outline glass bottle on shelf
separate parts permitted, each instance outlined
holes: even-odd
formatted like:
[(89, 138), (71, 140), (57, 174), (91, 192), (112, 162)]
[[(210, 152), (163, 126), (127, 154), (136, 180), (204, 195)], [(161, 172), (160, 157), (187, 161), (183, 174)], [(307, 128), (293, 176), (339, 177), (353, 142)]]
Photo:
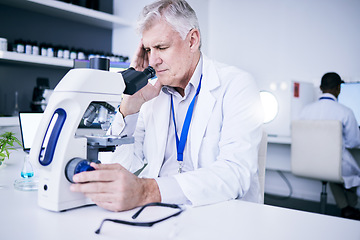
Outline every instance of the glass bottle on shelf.
[(18, 116), (19, 112), (18, 99), (18, 91), (15, 91), (15, 101), (13, 113), (12, 115), (14, 116)]

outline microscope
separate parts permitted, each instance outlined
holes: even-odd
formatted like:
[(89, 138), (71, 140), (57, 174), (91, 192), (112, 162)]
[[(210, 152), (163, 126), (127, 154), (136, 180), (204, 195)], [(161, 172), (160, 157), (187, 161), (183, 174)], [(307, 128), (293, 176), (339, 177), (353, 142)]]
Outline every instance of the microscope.
[(97, 136), (93, 135), (85, 136), (76, 134), (77, 128), (82, 120), (87, 127), (97, 118), (101, 125), (109, 125), (108, 114), (112, 114), (119, 105), (121, 101), (123, 93), (132, 95), (146, 85), (149, 79), (155, 76), (155, 70), (150, 66), (142, 72), (130, 68), (120, 73), (109, 72), (109, 60), (105, 58), (91, 58), (89, 69), (72, 69), (64, 76), (55, 88), (50, 98), (40, 123), (30, 151), (30, 161), (37, 167), (39, 175), (38, 196), (38, 205), (43, 208), (57, 212), (87, 205), (94, 204), (81, 193), (76, 193), (69, 191), (73, 176), (79, 172), (95, 170), (90, 166), (90, 162), (98, 162), (98, 152), (103, 151), (114, 151), (117, 145), (134, 143), (133, 137), (110, 136), (106, 135)]

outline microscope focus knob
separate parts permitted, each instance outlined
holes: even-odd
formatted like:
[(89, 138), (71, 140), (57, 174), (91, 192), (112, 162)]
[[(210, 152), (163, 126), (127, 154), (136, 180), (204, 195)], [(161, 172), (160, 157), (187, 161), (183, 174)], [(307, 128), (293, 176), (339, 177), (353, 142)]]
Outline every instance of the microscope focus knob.
[(80, 158), (72, 158), (67, 164), (65, 168), (65, 175), (68, 181), (72, 183), (74, 183), (73, 180), (73, 176), (78, 173), (86, 171), (91, 171), (95, 170), (90, 164), (91, 162), (100, 163), (102, 163), (98, 160), (91, 160)]

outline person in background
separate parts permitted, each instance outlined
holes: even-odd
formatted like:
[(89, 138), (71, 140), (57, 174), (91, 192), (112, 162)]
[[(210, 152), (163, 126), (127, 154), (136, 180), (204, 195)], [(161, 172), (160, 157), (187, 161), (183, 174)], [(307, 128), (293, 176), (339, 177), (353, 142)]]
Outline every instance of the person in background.
[[(209, 59), (201, 51), (201, 39), (199, 25), (195, 12), (185, 0), (162, 0), (144, 7), (139, 19), (139, 31), (142, 37), (131, 65), (140, 72), (150, 65), (156, 70), (157, 80), (154, 85), (150, 83), (134, 95), (124, 97), (109, 133), (124, 136), (134, 136), (135, 144), (119, 146), (115, 154), (120, 164), (91, 164), (97, 170), (90, 172), (84, 172), (74, 176), (74, 181), (82, 184), (73, 184), (70, 190), (84, 193), (101, 207), (114, 211), (121, 211), (134, 208), (151, 202), (162, 202), (197, 206), (235, 199), (260, 202), (261, 198), (258, 176), (258, 149), (262, 134), (263, 113), (258, 89), (251, 75), (240, 69), (222, 64)], [(144, 167), (138, 177), (132, 173)]]
[(341, 90), (341, 83), (344, 83), (336, 72), (330, 72), (323, 75), (320, 87), (322, 93), (318, 101), (307, 106), (303, 109), (300, 115), (300, 119), (318, 120), (337, 120), (341, 121), (343, 128), (343, 140), (342, 173), (344, 184), (333, 183), (329, 183), (332, 192), (338, 207), (341, 209), (341, 216), (347, 218), (360, 220), (360, 211), (355, 208), (358, 202), (357, 187), (360, 186), (360, 169), (352, 155), (347, 149), (351, 148), (360, 147), (360, 133), (359, 126), (352, 110), (342, 104), (338, 103), (337, 99)]

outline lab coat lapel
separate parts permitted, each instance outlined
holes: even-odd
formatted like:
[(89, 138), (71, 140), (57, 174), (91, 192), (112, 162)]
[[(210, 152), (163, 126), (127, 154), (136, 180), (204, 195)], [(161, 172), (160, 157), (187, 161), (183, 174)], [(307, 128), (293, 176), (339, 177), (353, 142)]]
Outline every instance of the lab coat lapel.
[(194, 113), (190, 136), (191, 138), (191, 156), (193, 163), (194, 168), (197, 169), (198, 167), (198, 159), (200, 147), (210, 118), (216, 101), (213, 90), (217, 88), (220, 84), (219, 79), (212, 62), (205, 57), (204, 58), (203, 73), (203, 77), (201, 89), (199, 93)]
[(162, 165), (165, 152), (167, 138), (168, 132), (169, 121), (170, 107), (170, 100), (168, 95), (162, 92), (161, 92), (159, 96), (155, 99), (153, 110), (157, 110), (152, 113), (154, 124), (154, 133), (156, 136), (156, 147), (151, 151), (157, 151), (152, 153), (153, 159), (151, 159), (151, 162), (154, 163), (153, 167), (151, 171), (151, 176), (158, 176), (160, 169)]

